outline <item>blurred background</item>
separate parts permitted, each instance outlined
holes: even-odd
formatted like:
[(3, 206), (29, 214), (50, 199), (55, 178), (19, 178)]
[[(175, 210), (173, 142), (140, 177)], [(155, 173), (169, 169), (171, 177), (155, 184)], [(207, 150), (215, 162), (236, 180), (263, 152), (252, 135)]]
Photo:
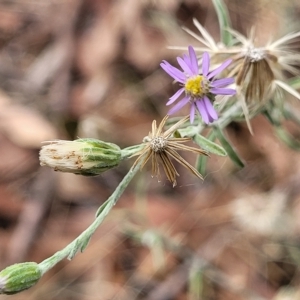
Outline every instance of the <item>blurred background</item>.
[[(93, 220), (97, 209), (113, 191), (129, 169), (133, 161), (125, 161), (117, 168), (92, 178), (57, 172), (39, 165), (38, 154), (42, 141), (91, 137), (115, 143), (122, 147), (140, 143), (150, 130), (152, 119), (160, 121), (167, 112), (165, 103), (175, 90), (171, 78), (160, 69), (159, 64), (163, 59), (176, 63), (175, 57), (182, 52), (168, 49), (168, 46), (199, 46), (198, 42), (180, 28), (185, 26), (196, 32), (192, 22), (195, 17), (218, 41), (219, 27), (212, 1), (206, 0), (0, 0), (0, 269), (17, 262), (30, 261), (40, 262), (65, 246), (81, 233)], [(300, 262), (300, 155), (280, 142), (264, 117), (258, 116), (252, 122), (254, 136), (250, 135), (244, 123), (231, 123), (226, 133), (246, 164), (245, 169), (238, 169), (229, 159), (212, 155), (209, 160), (204, 182), (200, 181), (180, 166), (178, 184), (175, 188), (164, 178), (159, 182), (151, 176), (149, 165), (135, 178), (101, 227), (97, 230), (84, 254), (79, 254), (71, 261), (64, 260), (47, 273), (36, 286), (20, 294), (2, 297), (2, 299), (56, 299), (85, 300), (100, 299), (129, 300), (264, 299), (286, 300), (300, 298), (300, 276), (298, 266)], [(300, 29), (300, 4), (298, 0), (283, 1), (267, 0), (227, 0), (233, 28), (246, 35), (255, 25), (258, 40), (263, 42)], [(300, 131), (289, 123), (285, 124), (296, 138), (300, 136)], [(190, 163), (195, 164), (196, 156), (182, 154)]]

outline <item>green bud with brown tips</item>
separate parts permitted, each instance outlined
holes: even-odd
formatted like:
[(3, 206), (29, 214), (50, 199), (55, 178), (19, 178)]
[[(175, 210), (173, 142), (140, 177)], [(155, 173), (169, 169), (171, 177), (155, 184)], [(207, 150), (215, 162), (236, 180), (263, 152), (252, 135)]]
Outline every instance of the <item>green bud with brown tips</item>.
[(41, 166), (47, 166), (52, 168), (56, 171), (66, 172), (90, 176), (98, 175), (103, 172), (117, 166), (121, 160), (121, 151), (120, 147), (114, 144), (101, 141), (96, 139), (87, 138), (85, 139), (78, 139), (74, 141), (56, 140), (58, 141), (50, 141), (48, 145), (43, 146), (40, 151), (40, 162)]

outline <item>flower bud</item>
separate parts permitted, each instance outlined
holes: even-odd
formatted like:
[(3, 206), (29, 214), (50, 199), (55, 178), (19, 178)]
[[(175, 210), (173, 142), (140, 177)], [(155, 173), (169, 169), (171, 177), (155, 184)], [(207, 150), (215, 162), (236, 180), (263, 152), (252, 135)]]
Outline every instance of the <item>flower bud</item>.
[(38, 264), (34, 262), (26, 262), (24, 263), (20, 263), (9, 266), (0, 272), (0, 294), (14, 294), (27, 289), (31, 287), (36, 284), (42, 275), (41, 271)]
[(117, 145), (101, 141), (96, 139), (87, 138), (85, 139), (80, 139), (73, 141), (58, 140), (49, 142), (49, 144), (42, 147), (40, 151), (40, 162), (41, 166), (48, 166), (52, 168), (56, 171), (66, 172), (90, 176), (97, 175), (118, 165), (121, 160), (121, 149)]

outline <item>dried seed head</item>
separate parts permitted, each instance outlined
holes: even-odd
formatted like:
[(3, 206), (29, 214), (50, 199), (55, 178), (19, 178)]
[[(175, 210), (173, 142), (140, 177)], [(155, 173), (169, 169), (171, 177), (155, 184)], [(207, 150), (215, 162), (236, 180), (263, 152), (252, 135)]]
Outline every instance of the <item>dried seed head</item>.
[(239, 71), (236, 75), (236, 83), (245, 96), (246, 103), (249, 109), (253, 108), (256, 109), (258, 108), (268, 100), (272, 91), (272, 86), (275, 76), (270, 65), (270, 63), (267, 58), (263, 55), (257, 53), (250, 57), (245, 57), (242, 63), (242, 65)]
[(153, 138), (150, 142), (150, 146), (153, 151), (156, 152), (160, 152), (164, 151), (167, 145), (167, 140), (160, 136)]
[(152, 131), (143, 139), (144, 147), (143, 149), (133, 155), (134, 156), (140, 155), (139, 156), (133, 165), (135, 165), (142, 160), (141, 168), (143, 168), (150, 158), (152, 158), (152, 176), (160, 177), (159, 162), (163, 164), (162, 165), (168, 180), (175, 186), (177, 183), (176, 178), (179, 174), (171, 160), (172, 158), (189, 170), (199, 178), (202, 178), (201, 174), (192, 166), (181, 157), (177, 152), (179, 150), (189, 151), (200, 154), (207, 155), (206, 151), (181, 144), (190, 140), (189, 138), (176, 138), (172, 137), (173, 133), (185, 122), (190, 118), (188, 116), (182, 119), (164, 132), (162, 131), (168, 117), (166, 115), (158, 127), (156, 125), (156, 121), (153, 121), (152, 126)]
[(257, 62), (261, 60), (265, 59), (266, 53), (265, 49), (261, 48), (256, 48), (252, 46), (247, 49), (246, 50), (244, 56), (248, 58), (249, 58), (250, 62), (252, 63)]

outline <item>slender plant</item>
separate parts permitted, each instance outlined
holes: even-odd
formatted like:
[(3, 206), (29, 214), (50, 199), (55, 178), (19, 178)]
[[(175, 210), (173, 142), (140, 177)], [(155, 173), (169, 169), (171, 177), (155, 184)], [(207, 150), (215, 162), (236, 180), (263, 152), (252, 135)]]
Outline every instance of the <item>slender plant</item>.
[[(194, 24), (199, 33), (183, 28), (186, 32), (194, 37), (198, 45), (179, 48), (185, 52), (182, 57), (177, 57), (178, 67), (164, 61), (161, 64), (162, 69), (173, 78), (178, 86), (177, 92), (169, 98), (165, 105), (172, 105), (168, 113), (158, 125), (154, 119), (150, 132), (140, 144), (122, 149), (117, 145), (95, 139), (78, 139), (74, 141), (49, 141), (40, 149), (40, 165), (51, 167), (56, 171), (67, 172), (88, 176), (95, 176), (117, 166), (124, 160), (137, 156), (130, 169), (113, 193), (99, 208), (91, 225), (66, 247), (39, 263), (27, 262), (11, 265), (0, 272), (0, 293), (13, 294), (20, 292), (36, 284), (45, 273), (65, 258), (72, 259), (79, 251), (83, 252), (94, 233), (120, 198), (122, 194), (135, 175), (150, 159), (152, 166), (152, 176), (160, 178), (162, 168), (167, 178), (175, 188), (179, 174), (173, 161), (181, 164), (202, 181), (205, 170), (206, 161), (210, 154), (224, 156), (228, 155), (237, 166), (242, 168), (244, 163), (224, 133), (224, 129), (232, 122), (247, 122), (250, 132), (254, 135), (251, 125), (251, 119), (259, 114), (264, 115), (271, 124), (280, 140), (293, 149), (300, 150), (300, 141), (296, 141), (284, 128), (283, 121), (287, 119), (299, 125), (299, 117), (285, 100), (285, 92), (300, 100), (300, 95), (297, 91), (300, 87), (300, 79), (297, 68), (300, 64), (300, 54), (293, 52), (289, 46), (300, 34), (299, 32), (289, 34), (263, 47), (257, 47), (255, 43), (255, 31), (247, 38), (232, 28), (227, 8), (222, 0), (212, 0), (219, 20), (221, 40), (217, 42), (198, 21), (194, 19)], [(189, 151), (199, 156), (195, 167), (186, 162), (177, 151)], [(174, 113), (179, 112), (187, 104), (190, 109), (190, 115), (182, 117), (170, 118)], [(198, 147), (188, 146), (184, 143), (192, 140)], [(291, 79), (286, 78), (287, 72), (295, 76)], [(195, 271), (193, 276), (201, 276)]]

